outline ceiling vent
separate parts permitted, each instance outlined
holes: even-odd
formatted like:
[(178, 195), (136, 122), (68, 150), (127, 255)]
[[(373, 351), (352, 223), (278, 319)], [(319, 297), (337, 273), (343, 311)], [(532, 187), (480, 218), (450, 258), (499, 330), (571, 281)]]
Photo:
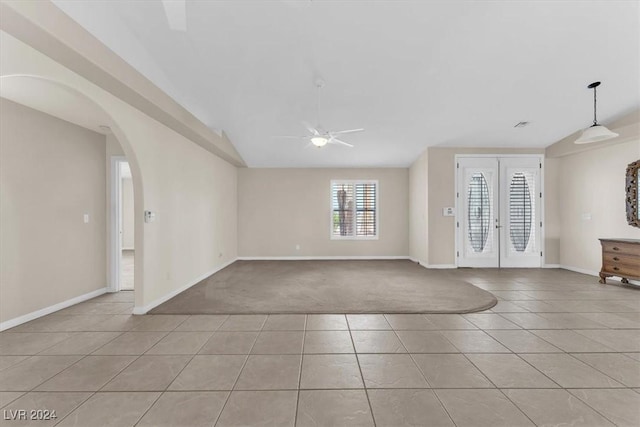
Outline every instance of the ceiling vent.
[(519, 122), (513, 127), (518, 128), (522, 128), (527, 126), (531, 123), (527, 121), (522, 121), (520, 122)]

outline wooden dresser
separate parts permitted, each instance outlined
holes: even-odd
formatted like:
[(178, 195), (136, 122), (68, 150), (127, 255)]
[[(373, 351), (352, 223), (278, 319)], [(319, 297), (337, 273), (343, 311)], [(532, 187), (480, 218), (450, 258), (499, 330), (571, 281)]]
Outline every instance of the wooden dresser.
[(606, 277), (616, 276), (622, 278), (622, 283), (628, 283), (628, 279), (640, 279), (640, 240), (634, 239), (599, 239), (602, 246), (602, 267), (600, 273), (600, 283), (606, 283)]

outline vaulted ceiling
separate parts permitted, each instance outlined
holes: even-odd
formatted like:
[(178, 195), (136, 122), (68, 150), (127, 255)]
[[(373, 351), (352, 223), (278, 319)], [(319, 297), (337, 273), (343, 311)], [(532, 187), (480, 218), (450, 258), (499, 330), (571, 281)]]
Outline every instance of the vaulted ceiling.
[[(427, 146), (545, 147), (592, 122), (593, 98), (586, 86), (593, 81), (602, 81), (598, 94), (598, 118), (604, 124), (640, 107), (640, 9), (636, 1), (321, 1), (186, 1), (186, 31), (171, 30), (161, 1), (54, 1), (55, 4), (212, 129), (224, 130), (250, 167), (333, 167), (408, 166)], [(320, 76), (326, 83), (321, 96), (321, 121), (326, 129), (366, 128), (364, 132), (343, 137), (356, 147), (329, 146), (321, 149), (307, 147), (303, 140), (273, 138), (278, 135), (305, 135), (302, 120), (316, 124), (316, 89), (313, 81)], [(531, 122), (526, 128), (513, 128), (520, 121)]]

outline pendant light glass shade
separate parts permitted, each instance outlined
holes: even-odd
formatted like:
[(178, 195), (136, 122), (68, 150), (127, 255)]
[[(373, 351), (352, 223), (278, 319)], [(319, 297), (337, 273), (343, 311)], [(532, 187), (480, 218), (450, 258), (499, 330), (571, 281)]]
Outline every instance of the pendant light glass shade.
[(614, 138), (620, 135), (611, 131), (604, 126), (597, 124), (597, 99), (596, 88), (602, 83), (598, 82), (595, 82), (588, 85), (588, 89), (594, 89), (594, 118), (592, 126), (584, 130), (582, 134), (575, 142), (575, 144), (584, 144), (598, 142)]
[(575, 144), (584, 144), (607, 140), (619, 136), (619, 134), (611, 131), (604, 126), (600, 125), (593, 125), (583, 131), (582, 135), (575, 141)]

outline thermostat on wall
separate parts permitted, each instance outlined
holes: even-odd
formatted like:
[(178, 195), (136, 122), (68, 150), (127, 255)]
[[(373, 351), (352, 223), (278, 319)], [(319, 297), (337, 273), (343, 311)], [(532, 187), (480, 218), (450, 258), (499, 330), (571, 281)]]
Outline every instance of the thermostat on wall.
[(455, 209), (452, 207), (447, 207), (443, 208), (443, 216), (455, 216)]
[(154, 222), (156, 217), (156, 213), (151, 211), (144, 211), (144, 219), (145, 223), (149, 223)]

